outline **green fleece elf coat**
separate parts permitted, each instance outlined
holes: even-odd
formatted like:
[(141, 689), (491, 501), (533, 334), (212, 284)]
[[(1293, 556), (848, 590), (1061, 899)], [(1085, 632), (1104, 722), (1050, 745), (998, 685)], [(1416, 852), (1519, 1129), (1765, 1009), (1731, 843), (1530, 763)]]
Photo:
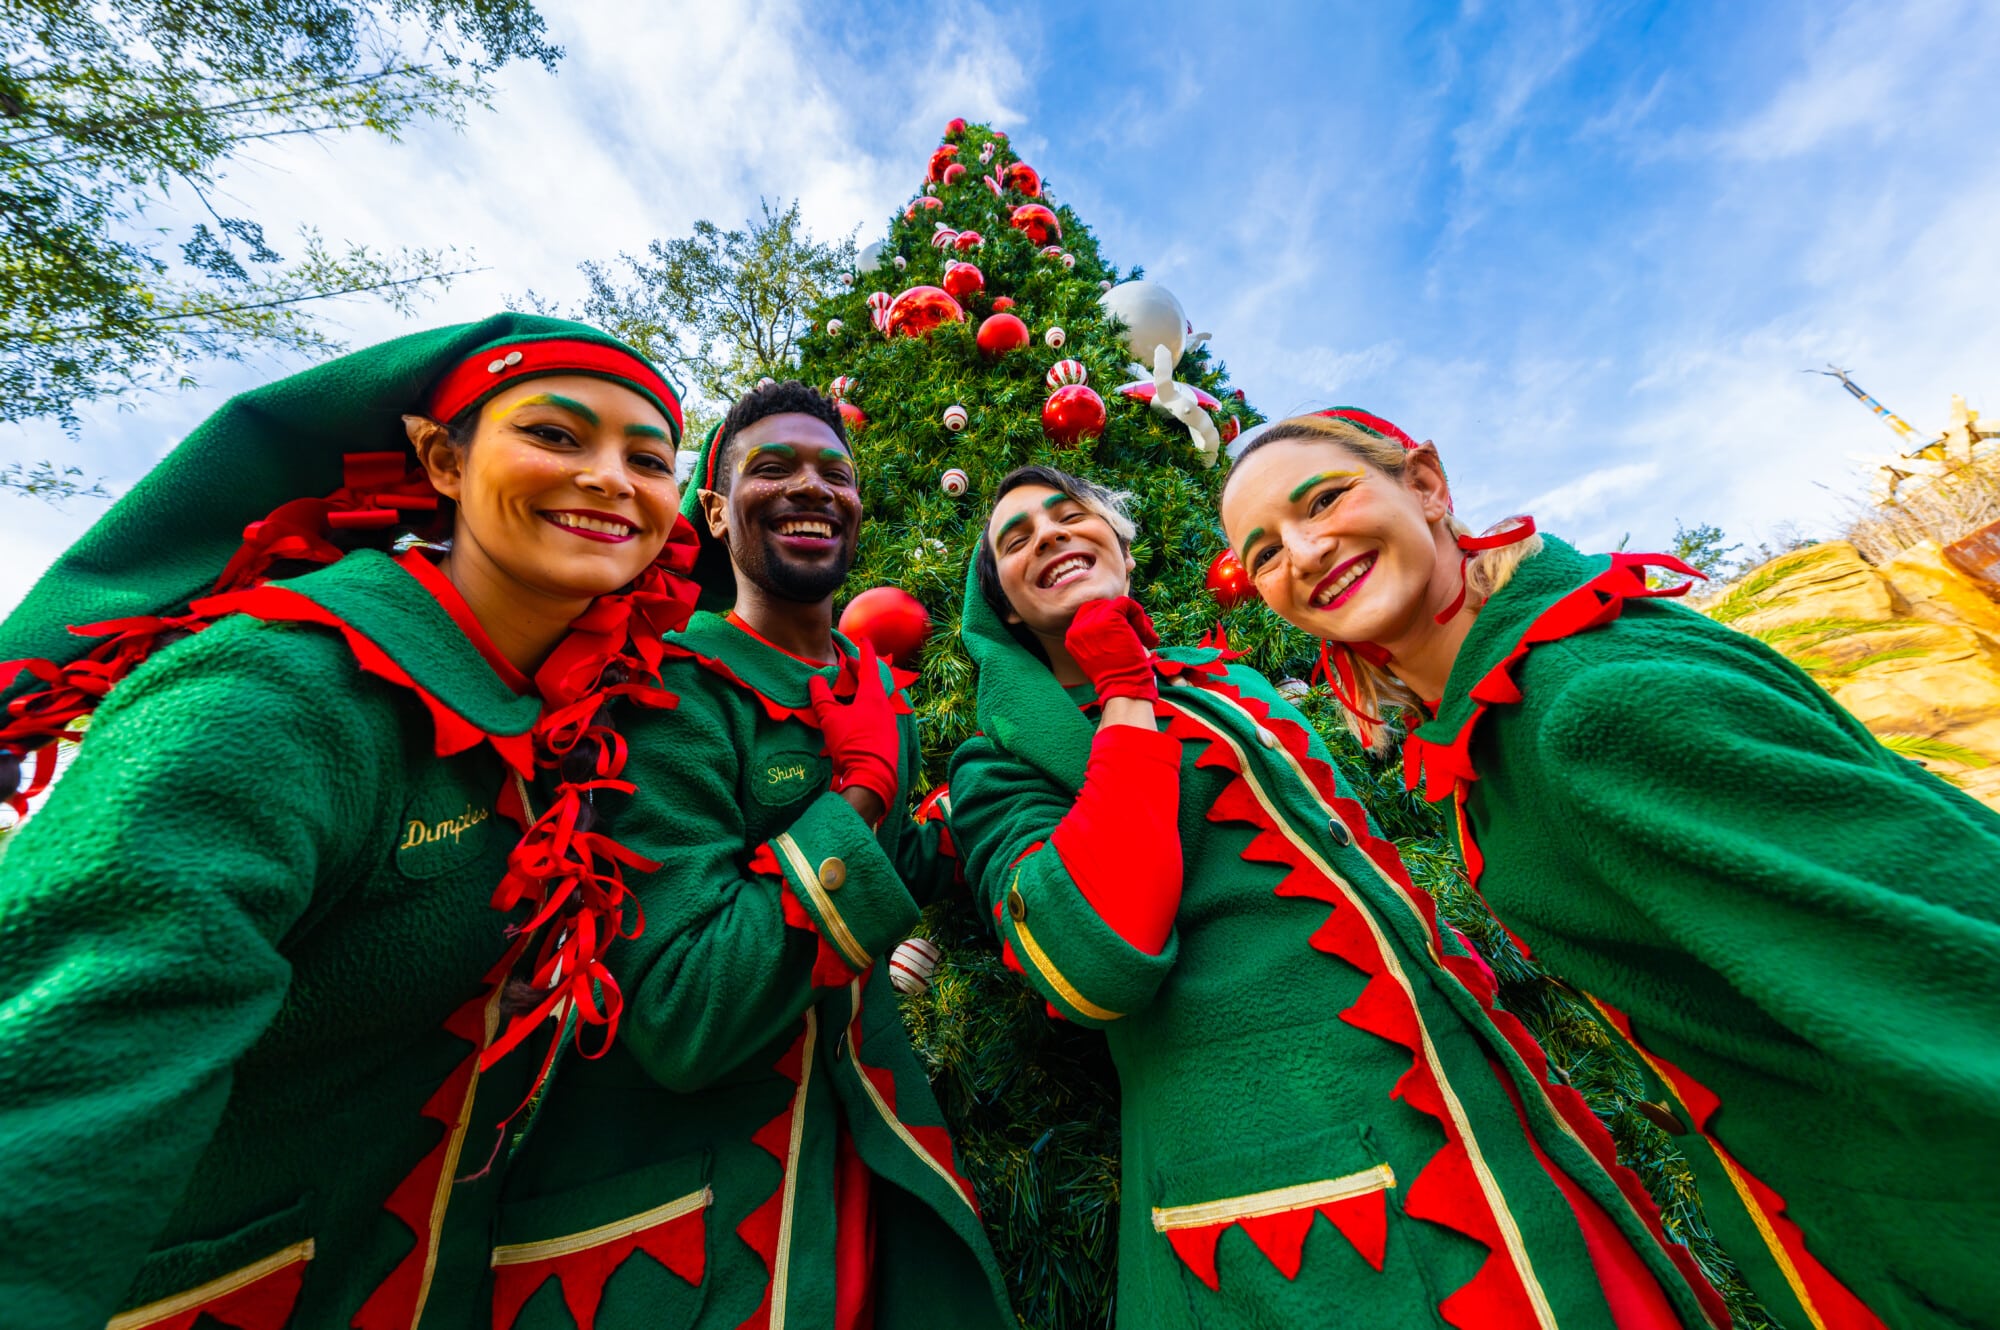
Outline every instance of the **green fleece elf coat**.
[(1514, 1019), (1492, 1009), (1492, 984), (1450, 932), (1441, 939), (1429, 901), (1341, 784), (1318, 737), (1261, 676), (1206, 649), (1162, 652), (1161, 730), (1181, 745), (1178, 837), (1184, 880), (1174, 932), (1157, 956), (1130, 945), (1094, 912), (1049, 837), (1077, 800), (1094, 739), (1087, 686), (1065, 694), (1045, 663), (1004, 627), (968, 576), (963, 633), (978, 667), (980, 734), (952, 762), (953, 824), (976, 895), (993, 911), (1009, 957), (1063, 1017), (1105, 1029), (1121, 1081), (1123, 1141), (1118, 1310), (1121, 1327), (1607, 1327), (1618, 1324), (1583, 1232), (1589, 1221), (1606, 1253), (1622, 1250), (1625, 1287), (1647, 1285), (1653, 1318), (1621, 1323), (1701, 1325), (1721, 1307), (1680, 1246), (1663, 1241), (1650, 1199), (1612, 1159), (1608, 1137), (1571, 1089), (1550, 1084), (1543, 1054)]
[(1756, 1230), (1729, 1236), (1746, 1273), (1770, 1304), (1803, 1303), (1796, 1325), (1942, 1327), (2000, 1326), (2000, 816), (1892, 752), (1777, 651), (1682, 607), (1647, 598), (1640, 558), (1585, 555), (1550, 539), (1482, 609), (1458, 657), (1436, 717), (1415, 732), (1407, 760), (1431, 798), (1456, 797), (1465, 854), (1488, 904), (1546, 965), (1589, 993), (1673, 1089), (1714, 1218), (1718, 1199), (1736, 1192), (1750, 1207)]
[[(526, 1095), (532, 1056), (477, 1074), (511, 945), (490, 898), (519, 831), (494, 811), (507, 772), (490, 744), (439, 758), (427, 709), (411, 689), (362, 672), (341, 631), (234, 614), (152, 656), (112, 693), (46, 808), (28, 821), (0, 861), (0, 1321), (47, 1330), (151, 1326), (187, 1327), (203, 1307), (231, 1326), (384, 1329), (478, 1324), (497, 1178), (453, 1182), (480, 1169), (498, 1142), (498, 1121)], [(277, 588), (297, 594), (363, 634), (440, 703), (493, 736), (525, 736), (541, 708), (505, 685), (426, 587), (387, 556), (365, 550)]]
[(496, 1248), (496, 1329), (787, 1326), (799, 1329), (1011, 1326), (1000, 1276), (929, 1086), (909, 1047), (885, 961), (927, 901), (951, 882), (952, 863), (939, 852), (942, 823), (912, 823), (907, 792), (920, 763), (914, 716), (901, 720), (900, 795), (876, 831), (829, 787), (832, 769), (807, 699), (810, 677), (837, 678), (763, 642), (725, 617), (702, 611), (669, 644), (662, 676), (678, 707), (627, 725), (637, 796), (612, 824), (621, 842), (660, 863), (657, 872), (631, 876), (646, 926), (610, 957), (627, 1004), (615, 1046), (600, 1060), (569, 1058), (511, 1173)]

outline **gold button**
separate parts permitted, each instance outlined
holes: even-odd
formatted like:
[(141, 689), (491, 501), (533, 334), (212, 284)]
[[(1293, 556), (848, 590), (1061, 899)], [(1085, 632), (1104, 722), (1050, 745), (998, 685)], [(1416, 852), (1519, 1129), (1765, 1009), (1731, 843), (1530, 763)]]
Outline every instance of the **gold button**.
[(829, 857), (821, 862), (818, 869), (819, 882), (823, 889), (830, 892), (840, 889), (846, 881), (847, 871), (843, 860), (837, 857)]
[(1026, 903), (1017, 888), (1010, 890), (1007, 900), (1008, 912), (1017, 923), (1025, 921), (1027, 910)]

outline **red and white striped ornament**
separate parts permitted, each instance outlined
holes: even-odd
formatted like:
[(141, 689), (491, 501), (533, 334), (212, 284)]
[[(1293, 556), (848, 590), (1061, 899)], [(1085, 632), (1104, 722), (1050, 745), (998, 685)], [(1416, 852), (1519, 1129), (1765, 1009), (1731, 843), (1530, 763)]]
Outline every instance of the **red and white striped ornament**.
[(1046, 345), (1052, 349), (1059, 349), (1066, 343), (1066, 334), (1064, 329), (1059, 326), (1051, 326), (1045, 332), (1043, 339)]
[(867, 299), (867, 305), (871, 313), (871, 320), (877, 331), (886, 331), (886, 322), (888, 310), (893, 302), (893, 297), (886, 292), (879, 291), (870, 294)]
[(889, 964), (889, 979), (898, 992), (908, 995), (920, 994), (928, 989), (941, 956), (939, 948), (927, 939), (911, 938), (899, 944), (892, 952)]
[(837, 318), (827, 320), (825, 327), (826, 335), (830, 337), (838, 337), (845, 327), (843, 321)]
[(964, 406), (959, 404), (951, 404), (942, 414), (942, 422), (947, 429), (953, 432), (963, 431), (969, 422), (969, 414)]
[(941, 223), (937, 223), (930, 241), (933, 247), (942, 249), (952, 246), (958, 238), (959, 232), (948, 227)]
[(943, 472), (940, 478), (941, 488), (946, 495), (955, 497), (963, 495), (969, 488), (969, 476), (962, 468), (952, 467)]
[(841, 375), (834, 378), (829, 385), (829, 395), (837, 402), (844, 401), (848, 393), (853, 389), (854, 381), (850, 376)]
[(1040, 255), (1045, 259), (1059, 260), (1065, 253), (1059, 245), (1050, 244), (1044, 246), (1040, 251)]
[(1049, 369), (1045, 377), (1046, 385), (1052, 389), (1074, 384), (1086, 383), (1088, 379), (1088, 372), (1085, 366), (1075, 359), (1065, 359), (1058, 362)]

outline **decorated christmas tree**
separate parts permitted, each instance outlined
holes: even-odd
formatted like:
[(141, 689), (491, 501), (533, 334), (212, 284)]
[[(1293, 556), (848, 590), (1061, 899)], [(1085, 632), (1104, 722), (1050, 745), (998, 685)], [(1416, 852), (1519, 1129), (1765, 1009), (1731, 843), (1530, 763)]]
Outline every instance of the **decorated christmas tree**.
[[(1046, 462), (1126, 492), (1139, 528), (1134, 586), (1166, 642), (1190, 644), (1218, 632), (1311, 717), (1384, 832), (1398, 841), (1413, 875), (1495, 967), (1505, 1000), (1546, 1044), (1554, 1067), (1589, 1099), (1665, 1208), (1669, 1229), (1688, 1240), (1747, 1328), (1770, 1324), (1707, 1236), (1686, 1168), (1637, 1099), (1639, 1081), (1570, 992), (1523, 957), (1467, 888), (1436, 810), (1405, 790), (1398, 767), (1366, 757), (1345, 733), (1325, 684), (1310, 685), (1318, 644), (1262, 609), (1222, 539), (1214, 514), (1227, 442), (1259, 420), (1169, 290), (1108, 262), (1080, 219), (1054, 201), (1035, 168), (1013, 156), (1005, 133), (954, 119), (931, 159), (921, 191), (892, 219), (887, 237), (862, 249), (851, 290), (820, 307), (802, 349), (799, 375), (838, 396), (854, 439), (868, 515), (842, 628), (901, 651), (900, 663), (922, 673), (912, 691), (925, 725), (925, 783), (942, 782), (952, 752), (975, 728), (974, 673), (957, 634), (964, 571), (982, 537), (987, 495), (1011, 468)], [(1051, 1019), (1034, 993), (1002, 966), (987, 925), (966, 905), (934, 908), (923, 928), (943, 955), (926, 989), (905, 998), (904, 1013), (944, 1105), (1025, 1324), (1054, 1330), (1111, 1325), (1118, 1182), (1117, 1083), (1100, 1035)]]

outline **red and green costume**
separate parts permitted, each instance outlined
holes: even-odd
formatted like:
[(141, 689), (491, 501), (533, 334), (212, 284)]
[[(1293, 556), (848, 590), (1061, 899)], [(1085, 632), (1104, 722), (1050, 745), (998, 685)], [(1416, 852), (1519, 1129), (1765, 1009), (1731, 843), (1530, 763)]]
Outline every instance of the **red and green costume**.
[(417, 552), (397, 557), (367, 545), (437, 506), (401, 439), (403, 412), (473, 404), (491, 388), (446, 393), (439, 382), (473, 358), (492, 386), (538, 372), (601, 372), (644, 391), (671, 392), (634, 353), (590, 330), (556, 320), (505, 316), (397, 340), (239, 397), (199, 428), (57, 563), (0, 631), (15, 681), (0, 744), (33, 751), (95, 710), (77, 759), (0, 860), (0, 1299), (9, 1321), (41, 1327), (348, 1327), (381, 1330), (482, 1323), (504, 1124), (528, 1095), (557, 1028), (535, 1013), (573, 993), (546, 972), (598, 974), (603, 961), (577, 939), (623, 927), (618, 874), (639, 861), (613, 842), (566, 835), (560, 821), (575, 796), (550, 770), (563, 751), (607, 742), (596, 716), (613, 665), (637, 705), (669, 703), (652, 673), (660, 630), (682, 621), (692, 594), (661, 564), (627, 592), (598, 600), (531, 681), (500, 657), (449, 582)]
[(1779, 652), (1674, 603), (1645, 585), (1646, 565), (1679, 567), (1661, 556), (1587, 556), (1549, 539), (1479, 611), (1434, 716), (1410, 736), (1405, 767), (1430, 799), (1453, 799), (1467, 869), (1493, 911), (1542, 962), (1584, 991), (1632, 1042), (1687, 1130), (1679, 1141), (1698, 1173), (1709, 1219), (1760, 1297), (1790, 1326), (1932, 1328), (2000, 1325), (2000, 815), (1890, 751)]
[[(886, 958), (954, 874), (941, 822), (912, 822), (910, 782), (920, 766), (915, 719), (884, 666), (883, 681), (901, 715), (900, 787), (879, 829), (830, 788), (834, 773), (807, 691), (816, 677), (851, 697), (858, 663), (853, 646), (836, 634), (840, 664), (815, 665), (769, 644), (732, 617), (703, 611), (666, 640), (662, 678), (680, 704), (628, 727), (635, 797), (611, 819), (620, 841), (658, 865), (630, 879), (646, 924), (640, 936), (621, 942), (610, 962), (626, 1004), (618, 1041), (601, 1059), (567, 1058), (510, 1174), (497, 1247), (493, 1330), (779, 1327), (820, 1330), (1011, 1326), (1003, 1283), (929, 1085), (907, 1042)], [(726, 556), (711, 564), (705, 590), (725, 604), (734, 592)]]
[(1728, 1318), (1686, 1251), (1663, 1237), (1655, 1208), (1576, 1092), (1551, 1082), (1543, 1054), (1515, 1019), (1494, 1007), (1492, 979), (1448, 929), (1339, 779), (1319, 738), (1263, 678), (1212, 649), (1160, 652), (1156, 734), (1123, 725), (1094, 732), (1088, 686), (1065, 692), (1040, 658), (1000, 622), (969, 575), (962, 630), (979, 670), (980, 735), (961, 748), (952, 765), (953, 828), (977, 897), (991, 910), (1008, 959), (1063, 1017), (1104, 1029), (1121, 1080), (1123, 1145), (1117, 1306), (1121, 1325), (1152, 1327), (1319, 1325), (1502, 1327), (1697, 1327)]

